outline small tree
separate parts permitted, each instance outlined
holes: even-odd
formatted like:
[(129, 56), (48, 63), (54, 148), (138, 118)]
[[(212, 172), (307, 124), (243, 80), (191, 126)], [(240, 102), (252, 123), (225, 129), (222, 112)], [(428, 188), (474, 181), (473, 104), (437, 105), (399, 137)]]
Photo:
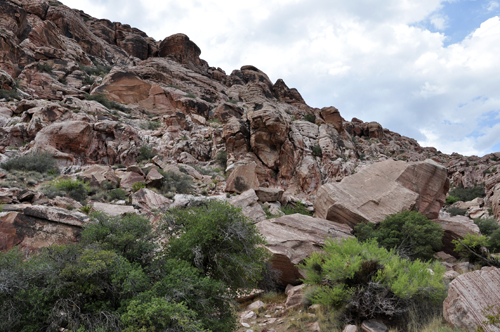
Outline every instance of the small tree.
[(241, 208), (237, 208), (226, 202), (215, 200), (205, 202), (200, 206), (189, 209), (173, 209), (166, 215), (163, 230), (170, 236), (165, 248), (166, 256), (173, 259), (185, 260), (201, 270), (204, 274), (216, 280), (223, 281), (234, 294), (239, 290), (252, 288), (256, 286), (268, 257), (267, 251), (262, 246), (265, 242), (255, 226), (241, 213)]

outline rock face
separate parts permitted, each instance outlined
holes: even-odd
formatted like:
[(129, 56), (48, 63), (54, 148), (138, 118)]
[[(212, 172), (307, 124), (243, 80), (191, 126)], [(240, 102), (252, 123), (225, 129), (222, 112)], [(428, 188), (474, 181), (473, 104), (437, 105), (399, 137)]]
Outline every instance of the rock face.
[(259, 185), (259, 181), (256, 172), (256, 162), (251, 163), (237, 166), (232, 172), (226, 182), (226, 192), (236, 192), (241, 193), (250, 189), (258, 189)]
[(448, 296), (445, 300), (443, 306), (443, 313), (445, 320), (454, 327), (471, 331), (475, 331), (478, 326), (482, 326), (485, 332), (499, 332), (500, 328), (482, 324), (486, 319), (485, 314), (492, 314), (493, 312), (484, 311), (490, 306), (494, 306), (496, 313), (500, 304), (500, 269), (491, 267), (486, 267), (481, 270), (463, 274), (459, 276), (449, 284)]
[(267, 247), (273, 255), (272, 262), (273, 268), (281, 272), (280, 281), (283, 285), (291, 284), (296, 286), (300, 278), (304, 278), (296, 266), (300, 263), (314, 251), (320, 251), (326, 238), (344, 239), (352, 236), (351, 233), (352, 229), (345, 225), (330, 221), (311, 217), (299, 214), (283, 216), (279, 218), (261, 221), (255, 225), (267, 240)]
[(437, 218), (449, 187), (446, 168), (430, 160), (415, 163), (387, 160), (364, 168), (358, 173), (346, 178), (340, 183), (330, 183), (322, 186), (318, 191), (317, 198), (314, 204), (317, 217), (334, 221), (348, 225), (352, 227), (361, 222), (368, 222), (377, 223), (385, 219), (387, 215), (398, 213), (407, 210), (415, 210), (422, 213), (431, 219)]
[(243, 208), (241, 209), (243, 214), (256, 222), (258, 222), (266, 219), (266, 214), (263, 209), (258, 202), (258, 197), (253, 189), (251, 189), (246, 191), (240, 195), (232, 198), (229, 202), (235, 206)]

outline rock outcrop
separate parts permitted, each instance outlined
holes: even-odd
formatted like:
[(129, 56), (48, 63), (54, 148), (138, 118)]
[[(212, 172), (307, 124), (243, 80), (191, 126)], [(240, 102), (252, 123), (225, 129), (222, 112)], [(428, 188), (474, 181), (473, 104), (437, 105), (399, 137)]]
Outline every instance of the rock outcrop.
[(458, 253), (454, 251), (455, 245), (451, 242), (457, 239), (461, 239), (466, 236), (467, 233), (474, 234), (480, 234), (479, 227), (470, 218), (463, 216), (455, 216), (453, 217), (442, 218), (435, 220), (444, 230), (443, 242), (443, 246), (442, 250), (446, 253), (455, 257), (459, 257)]
[(317, 217), (338, 222), (352, 227), (361, 222), (379, 223), (388, 215), (397, 213), (407, 210), (415, 210), (422, 213), (431, 219), (437, 218), (449, 187), (446, 168), (430, 160), (414, 163), (388, 160), (364, 168), (358, 173), (346, 178), (340, 183), (328, 183), (319, 189), (314, 205)]
[(485, 267), (480, 270), (463, 274), (454, 279), (449, 285), (448, 296), (445, 300), (443, 306), (443, 313), (445, 320), (455, 328), (464, 329), (468, 331), (475, 331), (479, 325), (487, 332), (498, 332), (499, 328), (483, 323), (486, 319), (486, 315), (495, 313), (499, 310), (500, 300), (500, 269), (492, 267)]

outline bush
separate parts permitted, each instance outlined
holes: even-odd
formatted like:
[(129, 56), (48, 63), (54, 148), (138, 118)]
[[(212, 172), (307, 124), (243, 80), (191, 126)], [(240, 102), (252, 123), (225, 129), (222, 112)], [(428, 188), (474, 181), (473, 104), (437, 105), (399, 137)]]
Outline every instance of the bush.
[(7, 162), (1, 164), (2, 168), (9, 171), (12, 170), (31, 171), (35, 171), (39, 173), (46, 173), (52, 171), (57, 173), (56, 162), (52, 155), (46, 152), (33, 152), (28, 154), (9, 159)]
[(169, 258), (187, 261), (210, 278), (224, 282), (233, 294), (237, 294), (238, 290), (255, 288), (268, 257), (267, 251), (262, 246), (265, 242), (255, 226), (242, 214), (241, 209), (237, 208), (226, 202), (214, 200), (203, 203), (201, 206), (187, 210), (178, 208), (171, 210), (165, 216), (163, 230), (170, 235), (165, 248), (166, 254)]
[(217, 163), (218, 164), (225, 169), (227, 168), (227, 153), (225, 150), (221, 150), (216, 154), (216, 158), (215, 159)]
[(289, 204), (280, 208), (285, 215), (298, 214), (296, 213), (305, 215), (310, 216), (311, 214), (307, 209), (305, 205), (302, 202), (298, 201), (293, 204)]
[(447, 205), (451, 205), (455, 203), (456, 202), (460, 201), (461, 200), (457, 197), (448, 195), (446, 198), (445, 203)]
[(322, 151), (321, 147), (317, 144), (312, 147), (312, 155), (316, 157), (322, 157)]
[(147, 161), (151, 159), (156, 155), (153, 151), (151, 146), (149, 145), (143, 145), (143, 146), (139, 148), (139, 154), (136, 159), (137, 162), (146, 161)]
[(52, 66), (50, 64), (46, 63), (38, 63), (37, 66), (38, 69), (43, 72), (50, 74), (52, 74)]
[(447, 209), (447, 212), (450, 213), (451, 216), (461, 215), (464, 216), (466, 214), (467, 210), (468, 209), (461, 209), (455, 206), (456, 207), (451, 207)]
[(468, 188), (456, 187), (449, 191), (449, 195), (457, 197), (461, 201), (470, 201), (478, 197), (485, 197), (485, 190), (484, 186), (476, 186), (472, 188)]
[(8, 100), (15, 99), (21, 99), (17, 90), (15, 89), (5, 90), (7, 89), (0, 89), (0, 99), (4, 99), (4, 98)]
[(114, 189), (109, 192), (109, 199), (112, 200), (125, 200), (127, 197), (127, 192), (124, 190), (120, 188), (116, 188), (118, 189)]
[(493, 233), (500, 228), (500, 226), (495, 218), (476, 218), (475, 220), (474, 218), (474, 223), (478, 226), (482, 235), (490, 236)]
[(161, 186), (161, 190), (163, 193), (174, 192), (184, 194), (188, 194), (192, 192), (192, 179), (189, 175), (179, 174), (172, 172), (166, 172), (160, 169), (159, 172), (163, 177)]
[(110, 66), (104, 66), (97, 63), (95, 63), (95, 67), (86, 66), (81, 64), (79, 65), (79, 69), (84, 72), (88, 75), (103, 76), (107, 74), (111, 71), (112, 67)]
[(189, 93), (184, 96), (188, 98), (194, 98), (192, 99), (196, 98), (196, 94), (195, 96), (193, 93)]
[(493, 233), (492, 232), (489, 239), (488, 240), (487, 246), (491, 253), (500, 253), (500, 229), (496, 229)]
[(487, 254), (482, 250), (487, 246), (488, 238), (484, 235), (482, 235), (467, 233), (463, 239), (459, 240), (451, 240), (455, 247), (454, 251), (458, 253), (461, 257), (466, 258), (472, 263), (479, 262), (481, 256), (487, 257)]
[(304, 114), (303, 120), (310, 122), (314, 124), (315, 124), (316, 120), (316, 116), (312, 114), (306, 114), (305, 116)]
[(442, 245), (442, 239), (444, 232), (440, 225), (433, 222), (420, 213), (413, 211), (405, 211), (400, 213), (389, 216), (376, 227), (375, 224), (367, 223), (358, 224), (354, 229), (356, 237), (361, 241), (366, 241), (370, 239), (376, 239), (381, 246), (387, 249), (393, 249), (403, 257), (426, 260), (432, 259), (435, 253), (441, 249)]
[(446, 294), (446, 290), (443, 280), (444, 268), (438, 261), (432, 264), (423, 262), (419, 260), (412, 261), (399, 257), (394, 251), (379, 247), (375, 238), (363, 243), (353, 238), (338, 242), (334, 240), (327, 240), (323, 249), (324, 253), (315, 252), (299, 267), (304, 270), (306, 277), (304, 283), (318, 287), (310, 296), (311, 302), (330, 307), (334, 307), (343, 311), (347, 320), (357, 322), (365, 319), (382, 315), (391, 319), (403, 317), (408, 313), (412, 304), (424, 302), (434, 304), (428, 307), (433, 310), (440, 305)]

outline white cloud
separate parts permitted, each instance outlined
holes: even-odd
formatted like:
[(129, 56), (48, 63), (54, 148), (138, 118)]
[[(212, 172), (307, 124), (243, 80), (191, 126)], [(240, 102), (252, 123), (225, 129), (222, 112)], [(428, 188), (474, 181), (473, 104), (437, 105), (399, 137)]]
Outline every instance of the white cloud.
[(500, 4), (496, 1), (491, 1), (485, 6), (487, 11), (493, 11), (499, 7), (500, 7)]
[[(367, 121), (378, 121), (386, 128), (417, 139), (424, 145), (431, 145), (445, 152), (484, 154), (500, 141), (494, 118), (491, 125), (485, 127), (481, 120), (485, 114), (500, 109), (500, 63), (497, 59), (500, 52), (500, 21), (498, 17), (491, 17), (462, 41), (445, 47), (443, 43), (447, 36), (443, 33), (431, 32), (418, 23), (429, 22), (439, 31), (446, 29), (449, 18), (438, 13), (445, 0), (358, 0), (354, 1), (332, 0), (258, 0), (251, 1), (213, 0), (155, 1), (147, 0), (61, 0), (67, 5), (83, 9), (90, 14), (133, 25), (159, 40), (178, 32), (186, 33), (202, 49), (202, 56), (210, 65), (223, 68), (228, 72), (247, 64), (252, 64), (267, 73), (272, 80), (283, 78), (290, 87), (296, 87), (310, 105), (317, 107), (335, 105), (346, 119), (357, 117)], [(489, 8), (495, 9), (499, 2), (489, 1)]]

